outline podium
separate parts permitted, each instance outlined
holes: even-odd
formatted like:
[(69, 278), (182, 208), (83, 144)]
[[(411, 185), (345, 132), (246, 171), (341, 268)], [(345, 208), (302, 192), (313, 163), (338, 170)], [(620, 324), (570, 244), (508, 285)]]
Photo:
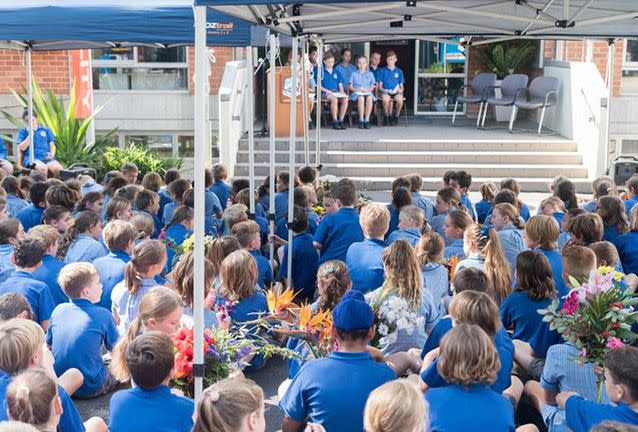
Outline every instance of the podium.
[[(290, 120), (291, 98), (284, 94), (285, 84), (287, 79), (291, 78), (292, 72), (290, 67), (275, 67), (275, 87), (274, 91), (275, 97), (275, 130), (274, 132), (276, 137), (290, 137)], [(301, 91), (300, 91), (296, 98), (296, 136), (303, 136), (303, 112)], [(271, 113), (270, 110), (270, 104), (269, 100), (267, 104), (268, 110), (268, 119), (270, 124)], [(270, 75), (272, 72), (272, 68), (268, 70), (267, 82), (270, 83)], [(313, 103), (309, 99), (308, 108), (309, 113)], [(287, 91), (292, 90), (289, 83)], [(299, 83), (299, 89), (301, 89), (301, 83)], [(270, 85), (268, 89), (270, 92)]]

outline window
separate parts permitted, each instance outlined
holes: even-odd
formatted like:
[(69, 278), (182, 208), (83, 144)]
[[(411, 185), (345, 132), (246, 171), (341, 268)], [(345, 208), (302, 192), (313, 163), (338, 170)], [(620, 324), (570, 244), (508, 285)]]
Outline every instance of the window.
[(621, 83), (621, 94), (626, 95), (638, 95), (638, 40), (627, 40), (624, 47)]
[(126, 136), (124, 141), (128, 144), (144, 145), (154, 152), (161, 156), (168, 157), (173, 156), (173, 135), (149, 135), (147, 136)]
[(161, 48), (153, 47), (122, 47), (114, 48), (92, 49), (93, 88), (97, 90), (187, 90), (188, 63), (186, 47)]

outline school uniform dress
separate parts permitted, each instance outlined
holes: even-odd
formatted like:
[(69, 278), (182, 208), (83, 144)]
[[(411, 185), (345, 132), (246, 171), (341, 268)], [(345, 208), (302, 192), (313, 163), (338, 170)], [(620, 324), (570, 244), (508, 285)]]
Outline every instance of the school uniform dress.
[(399, 92), (398, 86), (405, 83), (404, 73), (401, 69), (395, 66), (393, 69), (390, 69), (386, 66), (379, 71), (377, 76), (377, 80), (382, 83), (384, 89), (388, 91), (392, 97)]
[(423, 211), (425, 220), (430, 224), (432, 224), (433, 219), (435, 211), (434, 203), (427, 197), (422, 195), (418, 192), (411, 192), (412, 201), (412, 205), (418, 207)]
[(57, 279), (61, 270), (64, 266), (63, 262), (52, 255), (48, 254), (44, 254), (42, 261), (42, 265), (35, 270), (32, 274), (33, 278), (45, 283), (48, 287), (56, 306), (62, 303), (67, 303), (69, 299), (60, 286)]
[(120, 323), (118, 327), (120, 334), (124, 334), (134, 319), (138, 317), (139, 311), (139, 305), (144, 294), (154, 287), (160, 285), (155, 279), (147, 278), (142, 280), (139, 288), (135, 295), (131, 296), (125, 284), (124, 280), (116, 285), (113, 289), (111, 294), (112, 310), (118, 314), (120, 318)]
[(616, 245), (621, 262), (624, 269), (627, 274), (638, 274), (638, 231), (632, 231), (618, 237)]
[(560, 252), (564, 246), (570, 241), (571, 237), (569, 233), (569, 232), (564, 231), (559, 234), (559, 235), (557, 243), (558, 249)]
[(2, 244), (0, 247), (0, 283), (4, 282), (15, 270), (15, 266), (11, 260), (14, 250), (14, 244)]
[(509, 329), (514, 328), (512, 339), (518, 339), (527, 342), (531, 339), (536, 331), (543, 321), (543, 316), (538, 313), (537, 310), (547, 308), (551, 303), (553, 299), (531, 300), (526, 292), (522, 291), (514, 291), (505, 298), (500, 306), (500, 315), (504, 328)]
[(562, 229), (563, 223), (565, 215), (565, 213), (561, 212), (554, 212), (552, 215), (552, 216), (556, 221), (558, 223), (559, 229), (563, 230)]
[[(83, 421), (73, 401), (61, 385), (57, 385), (58, 390), (58, 394), (60, 398), (63, 411), (58, 426), (59, 432), (72, 432), (85, 431)], [(0, 370), (0, 422), (4, 422), (9, 420), (7, 412), (6, 390), (14, 377)]]
[(389, 227), (387, 232), (386, 235), (386, 239), (388, 238), (391, 233), (398, 229), (399, 219), (399, 210), (391, 203), (386, 205), (390, 215)]
[(405, 240), (409, 242), (412, 247), (415, 247), (421, 237), (421, 231), (417, 228), (407, 228), (393, 231), (388, 237), (388, 246), (399, 240)]
[(629, 219), (630, 219), (630, 213), (634, 206), (638, 204), (638, 196), (637, 196), (630, 199), (624, 201), (624, 205), (626, 213)]
[(638, 426), (638, 413), (625, 404), (620, 403), (615, 406), (607, 404), (598, 404), (592, 401), (586, 400), (580, 396), (572, 396), (567, 399), (565, 406), (566, 424), (574, 432), (587, 432), (594, 426), (604, 421), (608, 420), (630, 425)]
[(21, 294), (25, 296), (31, 307), (34, 315), (34, 322), (41, 323), (48, 320), (55, 306), (53, 298), (47, 285), (39, 280), (34, 279), (32, 275), (24, 271), (15, 271), (11, 276), (0, 285), (0, 295), (13, 292)]
[[(361, 89), (366, 89), (375, 86), (376, 82), (375, 78), (372, 72), (367, 71), (361, 72), (358, 70), (350, 72), (349, 77), (344, 74), (344, 78), (355, 90), (350, 96), (351, 101), (357, 101), (359, 96), (366, 97), (371, 97), (373, 101), (376, 99), (372, 93), (368, 94), (359, 94), (356, 90)], [(363, 118), (363, 113), (359, 113), (360, 117)]]
[(227, 183), (221, 180), (215, 180), (212, 186), (208, 190), (216, 195), (221, 205), (222, 210), (225, 210), (227, 205), (228, 200), (231, 194), (231, 186)]
[(551, 268), (556, 290), (558, 291), (558, 297), (561, 298), (567, 295), (570, 291), (562, 277), (563, 270), (561, 254), (556, 249), (552, 250), (541, 248), (535, 249), (542, 253), (548, 259)]
[(124, 280), (124, 272), (126, 264), (130, 261), (130, 256), (128, 253), (119, 251), (110, 251), (106, 256), (98, 258), (92, 262), (95, 266), (103, 286), (101, 298), (97, 305), (111, 311), (111, 294), (115, 285)]
[(431, 432), (463, 432), (471, 430), (497, 432), (515, 432), (514, 414), (511, 403), (500, 394), (494, 391), (483, 384), (473, 384), (467, 387), (459, 385), (453, 385), (441, 388), (431, 389), (424, 396), (429, 404), (429, 424)]
[(269, 289), (274, 282), (274, 279), (271, 266), (269, 260), (263, 256), (259, 250), (249, 250), (248, 252), (253, 256), (256, 262), (258, 273), (258, 280), (257, 285), (262, 289)]
[(349, 353), (336, 351), (323, 358), (310, 361), (302, 366), (279, 405), (286, 417), (296, 421), (307, 421), (320, 424), (329, 432), (347, 431), (352, 432), (363, 432), (363, 410), (369, 395), (374, 389), (397, 378), (394, 373), (386, 364), (375, 362), (367, 352)]
[(383, 285), (385, 279), (383, 267), (383, 253), (388, 244), (382, 240), (367, 238), (361, 242), (353, 243), (348, 249), (346, 256), (345, 263), (348, 268), (352, 282), (352, 289), (366, 293), (375, 289)]
[(442, 264), (434, 263), (428, 263), (421, 269), (423, 277), (424, 290), (428, 291), (431, 295), (435, 304), (441, 315), (445, 314), (445, 309), (441, 302), (441, 299), (448, 294), (449, 288), (449, 275), (447, 269)]
[(86, 299), (73, 299), (68, 303), (59, 305), (52, 313), (46, 336), (47, 343), (51, 348), (55, 360), (54, 368), (58, 377), (71, 368), (78, 368), (85, 378), (82, 385), (74, 394), (78, 397), (89, 397), (100, 392), (108, 377), (109, 373), (102, 360), (102, 345), (109, 351), (113, 349), (119, 337), (118, 331), (110, 311), (92, 303)]
[(493, 210), (493, 205), (486, 200), (482, 199), (483, 200), (478, 201), (475, 205), (476, 214), (478, 223), (484, 224), (487, 216)]
[[(292, 286), (297, 294), (296, 298), (298, 302), (312, 301), (316, 288), (316, 276), (318, 268), (319, 255), (316, 249), (313, 245), (313, 240), (312, 235), (306, 232), (297, 235), (293, 238), (292, 249)], [(287, 278), (288, 272), (288, 262), (289, 244), (285, 244), (284, 249), (283, 256), (278, 276), (283, 279)]]
[(447, 259), (451, 258), (455, 256), (462, 260), (466, 258), (464, 247), (464, 242), (463, 237), (459, 239), (450, 239), (450, 244), (445, 247), (444, 252), (444, 258)]
[(83, 233), (77, 235), (76, 239), (71, 244), (68, 249), (65, 257), (63, 261), (66, 264), (80, 262), (87, 262), (91, 263), (96, 259), (100, 257), (105, 256), (109, 253), (108, 248), (103, 243), (88, 235)]
[(39, 225), (42, 221), (43, 214), (45, 209), (34, 204), (30, 204), (22, 209), (18, 212), (17, 218), (21, 223), (25, 231), (27, 231), (34, 226)]
[(528, 249), (525, 243), (523, 235), (523, 230), (517, 228), (512, 224), (507, 224), (497, 231), (496, 232), (501, 244), (504, 255), (510, 266), (510, 274), (512, 277), (515, 273), (516, 261), (517, 256), (522, 252)]
[(195, 408), (193, 401), (185, 397), (174, 395), (168, 386), (161, 385), (156, 388), (147, 390), (137, 387), (116, 392), (111, 398), (109, 408), (110, 415), (109, 428), (110, 432), (134, 432), (148, 430), (156, 432), (190, 432), (193, 426), (192, 416)]
[(351, 82), (351, 78), (353, 74), (358, 73), (357, 68), (353, 64), (345, 65), (342, 63), (340, 63), (333, 68), (337, 71), (341, 76), (344, 82), (344, 87)]
[[(595, 400), (597, 395), (596, 378), (593, 369), (593, 364), (581, 364), (573, 360), (579, 356), (579, 351), (574, 345), (567, 343), (551, 346), (547, 353), (546, 361), (540, 381), (541, 388), (553, 392), (576, 392), (587, 400)], [(545, 423), (551, 431), (567, 430), (565, 412), (555, 405), (542, 404), (541, 413)], [(604, 390), (602, 396), (602, 403), (608, 403), (608, 398)]]
[(12, 194), (6, 194), (6, 202), (7, 200), (6, 208), (7, 212), (10, 218), (17, 218), (21, 210), (29, 206), (29, 202)]
[[(193, 235), (193, 231), (186, 229), (182, 224), (178, 223), (169, 226), (166, 230), (164, 240), (168, 243), (177, 247), (181, 246), (187, 238)], [(165, 273), (168, 274), (176, 263), (176, 249), (172, 246), (166, 246), (167, 260), (165, 268)]]
[(321, 244), (319, 265), (330, 260), (338, 260), (345, 261), (349, 247), (354, 243), (364, 241), (364, 236), (359, 221), (359, 216), (357, 210), (353, 208), (341, 207), (339, 211), (325, 216), (319, 225), (314, 236), (314, 242)]
[[(55, 142), (55, 137), (49, 128), (39, 125), (39, 127), (33, 131), (34, 133), (33, 143), (34, 151), (34, 157), (35, 161), (40, 161), (44, 163), (48, 163), (55, 159), (46, 160), (47, 155), (50, 151), (50, 142)], [(16, 142), (23, 142), (28, 137), (29, 133), (27, 128), (21, 128), (16, 137)], [(30, 151), (28, 150), (24, 152), (23, 162), (22, 160), (23, 166), (29, 166), (32, 162), (30, 159)]]

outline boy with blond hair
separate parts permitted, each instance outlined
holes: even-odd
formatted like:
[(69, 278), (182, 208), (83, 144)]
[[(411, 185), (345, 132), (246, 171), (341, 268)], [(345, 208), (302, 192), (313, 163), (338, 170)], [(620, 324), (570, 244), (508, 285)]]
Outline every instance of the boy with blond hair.
[(274, 282), (273, 274), (268, 260), (261, 254), (260, 250), (261, 241), (259, 225), (254, 221), (250, 220), (237, 223), (233, 226), (231, 231), (233, 236), (236, 237), (242, 248), (247, 250), (254, 258), (256, 262), (258, 270), (258, 285), (263, 289), (269, 288)]
[(384, 206), (376, 204), (370, 204), (361, 209), (360, 222), (365, 239), (361, 242), (353, 243), (348, 249), (345, 262), (350, 274), (353, 289), (366, 293), (382, 286), (384, 281), (383, 252), (388, 245), (383, 239), (388, 229), (390, 216), (388, 209)]

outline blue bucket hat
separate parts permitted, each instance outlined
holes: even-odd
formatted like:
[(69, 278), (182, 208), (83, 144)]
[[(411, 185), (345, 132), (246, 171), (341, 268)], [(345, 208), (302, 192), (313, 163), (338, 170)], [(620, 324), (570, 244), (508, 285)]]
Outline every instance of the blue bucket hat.
[(334, 328), (338, 330), (346, 331), (363, 330), (370, 329), (374, 324), (374, 315), (372, 309), (366, 302), (364, 296), (360, 291), (352, 290), (346, 292), (342, 299), (333, 310)]

